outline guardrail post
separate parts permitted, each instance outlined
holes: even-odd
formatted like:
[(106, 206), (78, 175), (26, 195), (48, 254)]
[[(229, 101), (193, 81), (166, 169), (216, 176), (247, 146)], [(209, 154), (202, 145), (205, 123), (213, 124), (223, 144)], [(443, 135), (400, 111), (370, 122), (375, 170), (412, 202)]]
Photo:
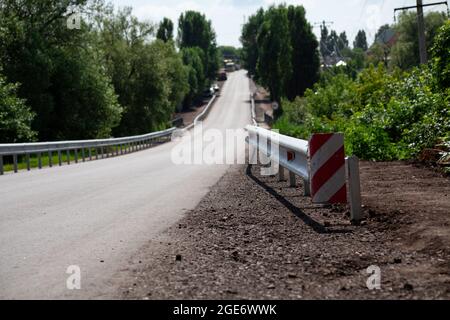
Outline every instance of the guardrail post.
[(53, 165), (52, 156), (52, 154), (53, 156), (52, 151), (48, 151), (49, 165), (49, 167), (52, 167)]
[(304, 196), (309, 197), (311, 194), (310, 184), (309, 180), (305, 179), (303, 179), (304, 191)]
[(279, 166), (279, 174), (278, 179), (281, 183), (281, 181), (285, 181), (284, 169), (280, 164)]
[(101, 157), (103, 160), (104, 156), (104, 149), (102, 145), (100, 149), (101, 151)]
[(74, 153), (75, 163), (78, 163), (78, 150), (76, 149), (74, 149)]
[(294, 173), (290, 171), (289, 172), (289, 183), (290, 187), (296, 187), (296, 177)]
[(361, 204), (360, 178), (359, 173), (359, 160), (356, 156), (352, 156), (345, 159), (346, 165), (347, 177), (349, 192), (349, 199), (351, 219), (352, 222), (358, 222), (362, 219)]
[(88, 149), (88, 152), (89, 160), (92, 161), (92, 150), (90, 146)]
[(58, 150), (58, 160), (59, 166), (62, 166), (62, 159), (61, 150)]
[(37, 154), (38, 158), (38, 168), (41, 169), (42, 169), (42, 155), (40, 152)]
[(13, 156), (13, 160), (14, 172), (17, 173), (18, 171), (17, 158), (17, 154), (14, 154)]
[(82, 162), (85, 162), (85, 151), (84, 146), (81, 150), (82, 154)]
[(3, 157), (4, 156), (0, 155), (0, 175), (3, 175), (4, 174), (3, 163)]
[(27, 171), (30, 171), (31, 168), (30, 163), (30, 154), (27, 153), (26, 156), (26, 161)]

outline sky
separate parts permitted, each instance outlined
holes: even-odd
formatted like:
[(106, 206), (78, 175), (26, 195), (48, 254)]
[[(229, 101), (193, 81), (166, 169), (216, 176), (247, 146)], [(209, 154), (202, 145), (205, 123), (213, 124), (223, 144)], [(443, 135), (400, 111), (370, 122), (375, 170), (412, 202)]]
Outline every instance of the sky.
[[(138, 18), (148, 20), (157, 23), (164, 17), (168, 17), (177, 25), (178, 18), (183, 11), (194, 10), (204, 13), (212, 22), (213, 27), (217, 35), (217, 45), (229, 45), (237, 47), (241, 46), (239, 39), (244, 21), (261, 7), (267, 8), (272, 4), (278, 4), (282, 3), (303, 5), (306, 10), (307, 18), (311, 24), (322, 21), (333, 22), (331, 28), (339, 32), (346, 31), (348, 39), (352, 43), (359, 29), (365, 29), (369, 42), (372, 42), (375, 34), (381, 25), (394, 22), (394, 8), (415, 5), (417, 0), (290, 0), (169, 0), (109, 0), (117, 7), (129, 6), (133, 7), (133, 12)], [(445, 6), (424, 8), (425, 12), (432, 10), (446, 10)], [(319, 38), (320, 29), (317, 25), (313, 30)], [(437, 2), (430, 0), (425, 0), (423, 4)]]

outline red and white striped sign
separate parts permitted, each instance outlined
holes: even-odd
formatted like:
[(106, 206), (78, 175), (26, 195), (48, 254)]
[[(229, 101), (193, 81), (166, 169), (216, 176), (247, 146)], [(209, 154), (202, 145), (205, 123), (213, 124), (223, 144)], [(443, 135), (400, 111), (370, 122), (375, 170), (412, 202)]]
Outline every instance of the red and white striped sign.
[(314, 134), (311, 138), (309, 142), (310, 170), (311, 174), (311, 191), (313, 203), (326, 203), (330, 204), (341, 203), (347, 203), (346, 186), (345, 161), (344, 140), (343, 134), (337, 133), (333, 134)]

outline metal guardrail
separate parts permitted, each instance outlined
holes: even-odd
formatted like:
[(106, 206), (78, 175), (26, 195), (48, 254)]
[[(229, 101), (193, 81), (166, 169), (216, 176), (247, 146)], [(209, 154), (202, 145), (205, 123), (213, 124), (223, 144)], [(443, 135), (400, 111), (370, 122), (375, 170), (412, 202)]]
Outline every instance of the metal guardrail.
[[(246, 129), (249, 134), (248, 143), (264, 154), (268, 157), (271, 158), (280, 166), (279, 171), (279, 179), (284, 180), (284, 167), (289, 171), (290, 185), (295, 187), (295, 175), (299, 176), (303, 179), (305, 186), (305, 196), (310, 196), (310, 190), (309, 184), (310, 176), (310, 172), (308, 164), (308, 141), (298, 139), (283, 135), (277, 133), (260, 127), (252, 126), (247, 126)], [(278, 149), (276, 153), (270, 146), (275, 145)]]
[(214, 94), (203, 111), (197, 116), (191, 124), (184, 128), (182, 129), (185, 131), (192, 129), (198, 122), (204, 120), (209, 113), (213, 104), (217, 97), (216, 94)]
[(42, 169), (42, 154), (48, 154), (49, 167), (53, 167), (52, 159), (55, 152), (57, 153), (59, 166), (62, 166), (62, 151), (67, 153), (66, 161), (70, 165), (70, 152), (74, 151), (74, 159), (77, 164), (79, 159), (84, 163), (86, 159), (93, 160), (93, 150), (95, 150), (95, 159), (124, 154), (148, 148), (152, 146), (155, 140), (159, 142), (169, 139), (176, 128), (171, 128), (166, 130), (142, 135), (128, 137), (90, 140), (68, 141), (7, 144), (0, 144), (0, 175), (3, 175), (4, 169), (3, 156), (13, 156), (13, 169), (16, 174), (18, 171), (18, 155), (25, 155), (27, 170), (30, 170), (30, 155), (36, 154), (38, 159), (38, 168)]
[[(70, 165), (71, 157), (70, 152), (74, 151), (74, 160), (76, 164), (80, 159), (83, 163), (87, 159), (92, 160), (94, 156), (97, 159), (116, 155), (120, 155), (149, 148), (153, 145), (154, 140), (166, 140), (171, 139), (172, 134), (178, 129), (174, 127), (166, 130), (142, 135), (128, 137), (90, 140), (67, 141), (49, 142), (26, 143), (4, 144), (0, 144), (0, 175), (4, 175), (4, 165), (3, 156), (12, 156), (13, 160), (13, 169), (16, 174), (18, 171), (18, 155), (25, 155), (26, 169), (31, 171), (30, 159), (30, 155), (36, 154), (38, 161), (38, 168), (42, 169), (42, 155), (47, 153), (49, 167), (53, 166), (52, 158), (54, 153), (57, 153), (59, 166), (61, 166), (63, 161), (62, 153), (67, 152), (66, 161)], [(193, 123), (182, 130), (189, 130), (199, 121), (203, 120), (209, 114), (212, 105), (216, 98), (214, 94), (205, 109), (195, 118)]]
[[(251, 159), (258, 153), (267, 157), (275, 164), (279, 166), (278, 170), (279, 180), (284, 182), (284, 174), (285, 168), (289, 173), (289, 182), (291, 187), (296, 187), (296, 176), (300, 176), (304, 184), (304, 195), (314, 197), (314, 190), (311, 189), (311, 183), (322, 183), (328, 191), (341, 188), (340, 182), (348, 189), (348, 198), (344, 193), (345, 202), (350, 204), (351, 220), (357, 222), (362, 219), (361, 212), (361, 202), (359, 168), (359, 161), (357, 157), (352, 156), (344, 159), (342, 141), (342, 164), (345, 168), (336, 168), (336, 161), (341, 161), (336, 156), (335, 149), (339, 150), (341, 147), (338, 142), (332, 146), (326, 143), (323, 144), (323, 149), (316, 153), (312, 159), (312, 152), (309, 148), (314, 148), (314, 145), (310, 145), (310, 141), (298, 139), (284, 135), (259, 127), (250, 125), (245, 128), (248, 133), (247, 143), (254, 148), (249, 154)], [(327, 172), (346, 170), (342, 180), (336, 179), (337, 175), (330, 175), (330, 179), (322, 179), (321, 174), (313, 176), (311, 169), (311, 161), (322, 162), (320, 169)], [(328, 142), (338, 141), (339, 139), (328, 139)], [(341, 136), (336, 133), (335, 137)], [(331, 196), (335, 195), (333, 190)]]
[(256, 119), (256, 115), (255, 102), (254, 97), (255, 93), (251, 93), (250, 95), (251, 107), (251, 111), (252, 121), (254, 126), (258, 126), (258, 123)]

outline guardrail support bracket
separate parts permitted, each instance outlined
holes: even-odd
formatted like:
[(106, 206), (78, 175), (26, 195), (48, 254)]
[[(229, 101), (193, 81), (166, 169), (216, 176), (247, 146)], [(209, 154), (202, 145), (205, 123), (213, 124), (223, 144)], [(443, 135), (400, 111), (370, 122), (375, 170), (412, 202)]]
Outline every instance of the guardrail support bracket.
[(279, 177), (278, 177), (280, 182), (283, 181), (285, 181), (285, 174), (284, 169), (280, 164), (279, 167)]
[(304, 189), (304, 196), (307, 197), (311, 196), (310, 183), (307, 179), (303, 179)]
[(290, 187), (296, 187), (296, 177), (294, 173), (290, 171), (289, 174), (289, 183)]

